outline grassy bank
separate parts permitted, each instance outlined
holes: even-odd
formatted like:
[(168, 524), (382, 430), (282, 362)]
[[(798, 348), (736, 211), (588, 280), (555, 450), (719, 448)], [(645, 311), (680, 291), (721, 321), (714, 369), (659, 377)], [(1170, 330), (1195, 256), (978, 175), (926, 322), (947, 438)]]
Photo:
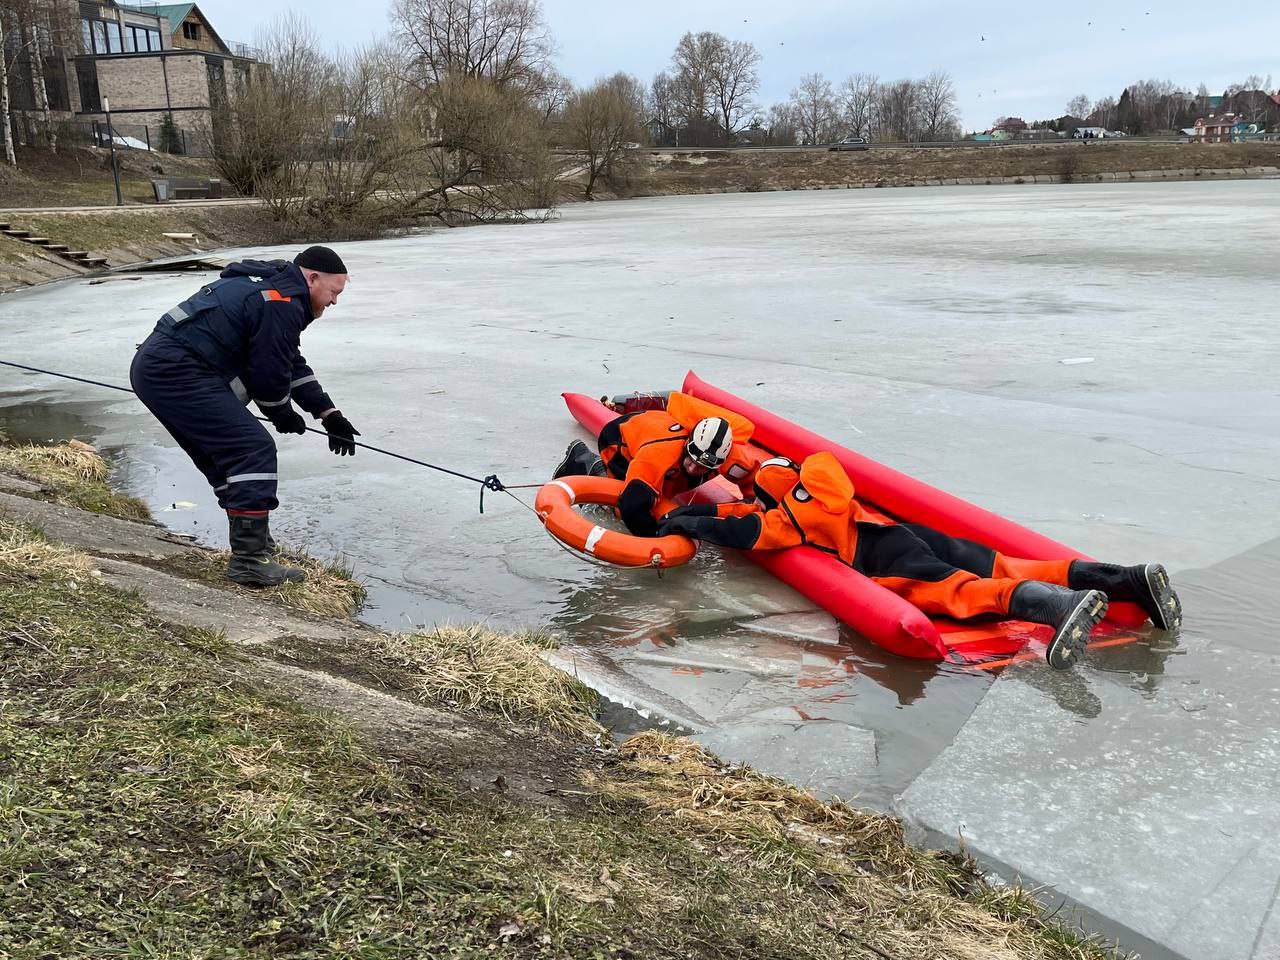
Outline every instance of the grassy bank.
[(109, 467), (91, 446), (75, 441), (55, 446), (7, 445), (0, 434), (0, 470), (40, 485), (41, 491), (34, 496), (53, 502), (61, 503), (94, 513), (132, 520), (150, 520), (149, 508), (141, 500), (115, 492), (108, 483)]
[[(344, 646), (341, 675), (435, 710), (455, 743), (444, 754), (398, 750), (362, 736), (342, 716), (305, 705), (260, 682), (255, 657), (321, 660), (303, 635), (290, 639), (288, 651), (232, 646), (220, 635), (161, 618), (136, 596), (109, 587), (94, 571), (95, 561), (0, 516), (0, 957), (565, 957), (922, 958), (1102, 958), (1104, 950), (1040, 919), (1034, 898), (1019, 889), (987, 887), (964, 860), (908, 846), (897, 821), (813, 797), (748, 769), (726, 765), (686, 740), (646, 733), (613, 750), (601, 738), (591, 693), (540, 659), (547, 637), (453, 627), (416, 635), (377, 634)], [(507, 791), (502, 773), (480, 787), (459, 773), (482, 762), (484, 728), (518, 746), (520, 775), (546, 785), (540, 803)]]
[[(963, 863), (906, 847), (895, 821), (817, 802), (781, 783), (727, 767), (686, 742), (650, 734), (636, 739), (583, 780), (573, 806), (547, 810), (461, 786), (422, 767), (381, 757), (339, 721), (253, 688), (226, 682), (226, 666), (239, 655), (214, 634), (162, 622), (138, 600), (97, 583), (83, 559), (7, 522), (0, 525), (0, 814), (0, 953), (11, 956), (275, 956), (850, 957), (1088, 957), (1102, 954), (1030, 919), (1026, 894), (987, 891)], [(582, 712), (574, 698), (558, 709)], [(543, 750), (531, 734), (528, 751)]]
[[(67, 505), (92, 513), (128, 520), (151, 520), (150, 510), (142, 500), (116, 492), (109, 484), (110, 466), (91, 446), (75, 440), (56, 446), (6, 445), (0, 435), (0, 471), (40, 485), (40, 491), (30, 494), (38, 499)], [(249, 590), (226, 581), (224, 575), (230, 556), (227, 551), (201, 550), (158, 564), (186, 576), (247, 596), (260, 595), (294, 609), (323, 617), (353, 617), (365, 603), (367, 589), (354, 577), (351, 568), (339, 560), (321, 560), (287, 545), (281, 545), (277, 553), (281, 562), (303, 569), (307, 580), (265, 590)]]
[[(247, 205), (185, 207), (178, 204), (124, 207), (117, 210), (74, 213), (3, 215), (16, 227), (107, 259), (109, 266), (119, 266), (227, 247), (345, 241), (367, 239), (392, 233), (391, 229), (356, 221), (330, 226), (302, 214), (286, 222), (275, 221), (263, 207)], [(85, 271), (42, 249), (7, 237), (0, 237), (0, 293), (37, 282), (80, 275)], [(195, 235), (190, 239), (165, 237), (166, 233)]]
[(748, 192), (803, 189), (818, 184), (881, 184), (887, 186), (941, 179), (1058, 176), (1086, 177), (1092, 174), (1166, 170), (1205, 170), (1280, 165), (1280, 143), (1220, 144), (1170, 143), (1128, 143), (1119, 140), (1032, 146), (980, 146), (919, 149), (903, 148), (878, 148), (866, 152), (832, 153), (824, 151), (788, 152), (707, 150), (656, 154), (638, 153), (632, 165), (631, 181), (620, 192), (631, 195), (674, 195), (730, 189)]
[[(116, 203), (114, 182), (108, 149), (85, 146), (64, 146), (57, 153), (19, 146), (17, 150), (18, 169), (0, 164), (0, 207), (22, 207), (107, 205)], [(184, 177), (218, 177), (213, 160), (125, 149), (117, 150), (122, 196), (127, 204), (155, 201), (149, 178), (162, 175)]]

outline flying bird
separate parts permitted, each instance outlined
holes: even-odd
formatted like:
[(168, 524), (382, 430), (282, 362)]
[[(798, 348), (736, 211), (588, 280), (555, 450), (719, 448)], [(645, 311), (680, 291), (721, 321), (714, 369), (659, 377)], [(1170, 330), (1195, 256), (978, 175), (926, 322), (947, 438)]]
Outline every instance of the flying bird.
[(980, 35), (980, 37), (981, 41), (985, 41), (985, 37), (984, 35)]

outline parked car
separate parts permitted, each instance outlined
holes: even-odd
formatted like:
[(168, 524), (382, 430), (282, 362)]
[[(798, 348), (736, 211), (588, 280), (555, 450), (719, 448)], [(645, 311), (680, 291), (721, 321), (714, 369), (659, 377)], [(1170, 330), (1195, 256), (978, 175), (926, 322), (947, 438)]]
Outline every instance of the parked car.
[(848, 151), (869, 150), (869, 144), (865, 138), (856, 136), (850, 136), (834, 143), (829, 147), (829, 151)]

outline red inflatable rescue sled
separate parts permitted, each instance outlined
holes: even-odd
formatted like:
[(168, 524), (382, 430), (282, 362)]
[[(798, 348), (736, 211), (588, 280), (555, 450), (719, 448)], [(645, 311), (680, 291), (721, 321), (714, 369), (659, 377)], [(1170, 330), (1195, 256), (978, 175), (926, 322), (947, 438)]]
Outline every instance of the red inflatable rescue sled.
[[(1015, 621), (963, 624), (941, 618), (933, 620), (913, 605), (833, 557), (807, 546), (780, 551), (744, 551), (747, 557), (872, 642), (899, 655), (923, 659), (974, 662), (1015, 654), (1034, 639), (1046, 640), (1052, 633), (1048, 628)], [(688, 372), (682, 391), (745, 416), (756, 426), (750, 443), (762, 456), (783, 455), (798, 462), (820, 449), (832, 452), (854, 482), (858, 500), (866, 508), (890, 519), (927, 524), (948, 534), (980, 541), (1007, 555), (1036, 559), (1085, 558), (1081, 553), (843, 447), (700, 380), (693, 372)], [(563, 397), (573, 417), (595, 436), (617, 414), (592, 397), (566, 392)], [(702, 502), (737, 499), (738, 490), (719, 478), (698, 488), (695, 499)], [(1144, 621), (1139, 609), (1127, 604), (1112, 604), (1111, 627), (1135, 625)]]

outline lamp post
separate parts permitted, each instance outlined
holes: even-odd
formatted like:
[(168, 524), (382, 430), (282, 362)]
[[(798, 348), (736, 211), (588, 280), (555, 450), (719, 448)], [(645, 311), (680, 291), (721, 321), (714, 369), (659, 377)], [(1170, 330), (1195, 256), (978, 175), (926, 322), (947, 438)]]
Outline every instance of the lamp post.
[(109, 103), (109, 98), (104, 97), (102, 100), (104, 111), (106, 115), (107, 132), (110, 148), (112, 170), (113, 174), (117, 205), (123, 205), (119, 172), (114, 142)]

